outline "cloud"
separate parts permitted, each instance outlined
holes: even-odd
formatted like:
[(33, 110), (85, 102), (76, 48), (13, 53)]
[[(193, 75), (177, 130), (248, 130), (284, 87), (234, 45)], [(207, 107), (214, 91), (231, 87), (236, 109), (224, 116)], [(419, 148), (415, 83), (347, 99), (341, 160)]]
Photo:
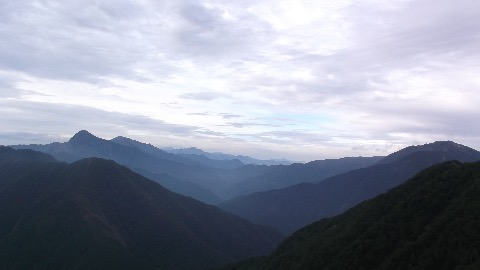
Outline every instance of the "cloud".
[(180, 95), (180, 98), (187, 99), (203, 101), (211, 101), (217, 99), (226, 97), (226, 95), (222, 93), (210, 92), (198, 92), (194, 93), (187, 93)]
[(229, 113), (219, 113), (219, 115), (223, 117), (225, 119), (239, 118), (243, 117), (241, 115)]
[(0, 136), (2, 143), (0, 142), (1, 145), (6, 145), (29, 144), (44, 144), (46, 143), (63, 141), (66, 139), (55, 134), (36, 132), (11, 131), (10, 131), (0, 131)]
[[(99, 135), (107, 138), (123, 134), (138, 134), (149, 135), (154, 134), (160, 136), (187, 137), (194, 135), (198, 127), (173, 124), (167, 123), (163, 121), (139, 115), (124, 114), (104, 111), (83, 106), (77, 106), (57, 104), (48, 104), (36, 102), (30, 102), (15, 100), (1, 101), (0, 118), (0, 122), (7, 128), (3, 129), (4, 134), (44, 134), (35, 141), (42, 139), (63, 137), (67, 138), (80, 130), (85, 129)], [(0, 144), (11, 144), (10, 140), (13, 136), (0, 136), (1, 141)], [(31, 132), (24, 131), (26, 126)], [(43, 141), (44, 144), (49, 141)]]
[(180, 53), (191, 58), (207, 62), (230, 61), (234, 58), (246, 58), (259, 49), (257, 45), (266, 39), (270, 33), (268, 24), (263, 23), (256, 17), (247, 12), (242, 12), (242, 9), (248, 8), (240, 3), (226, 3), (214, 1), (206, 2), (186, 1), (179, 5), (179, 23), (176, 29), (175, 35), (178, 47)]
[(200, 130), (195, 132), (198, 134), (210, 136), (216, 137), (223, 138), (227, 137), (227, 134), (219, 132), (217, 132), (210, 130)]
[(212, 115), (212, 113), (208, 112), (200, 112), (198, 113), (186, 113), (189, 115), (206, 116)]
[[(94, 82), (105, 81), (104, 77), (111, 76), (128, 77), (140, 80), (145, 79), (144, 69), (152, 66), (148, 62), (155, 53), (156, 47), (146, 34), (151, 30), (150, 22), (143, 19), (146, 13), (155, 13), (149, 7), (129, 1), (111, 1), (93, 2), (86, 4), (80, 1), (59, 2), (19, 0), (8, 4), (4, 12), (9, 14), (0, 23), (0, 29), (3, 37), (0, 49), (1, 67), (28, 73), (46, 78)], [(174, 67), (164, 60), (156, 69), (164, 74)]]
[(424, 143), (439, 139), (452, 139), (478, 148), (479, 131), (474, 116), (479, 114), (479, 86), (480, 4), (472, 0), (405, 0), (388, 2), (380, 0), (300, 1), (281, 0), (250, 1), (187, 0), (145, 1), (110, 0), (98, 2), (18, 0), (5, 2), (0, 11), (0, 81), (1, 127), (9, 134), (38, 134), (40, 140), (70, 135), (89, 124), (99, 136), (134, 135), (138, 139), (154, 143), (195, 143), (218, 150), (229, 144), (242, 151), (252, 147), (260, 154), (277, 152), (269, 149), (283, 149), (291, 156), (338, 156), (355, 153), (364, 155), (388, 151), (414, 143)]
[(248, 122), (228, 122), (227, 121), (226, 126), (231, 126), (237, 128), (241, 128), (258, 126), (269, 127), (278, 127), (278, 126), (270, 124), (255, 122), (250, 122), (246, 121)]

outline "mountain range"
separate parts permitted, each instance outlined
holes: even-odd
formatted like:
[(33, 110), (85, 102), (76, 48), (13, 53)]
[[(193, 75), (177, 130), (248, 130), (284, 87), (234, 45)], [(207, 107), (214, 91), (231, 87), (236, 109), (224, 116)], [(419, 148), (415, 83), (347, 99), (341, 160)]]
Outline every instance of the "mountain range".
[(240, 155), (236, 155), (226, 154), (218, 152), (210, 153), (194, 147), (184, 148), (177, 148), (167, 147), (161, 149), (165, 151), (171, 153), (188, 157), (197, 156), (204, 156), (210, 159), (217, 160), (235, 160), (239, 161), (244, 164), (261, 165), (288, 165), (293, 162), (286, 159), (276, 159), (262, 160), (253, 158), (248, 156)]
[(480, 152), (450, 141), (443, 141), (422, 145), (408, 147), (384, 157), (351, 157), (329, 160), (318, 160), (303, 164), (295, 163), (288, 165), (261, 165), (243, 164), (238, 160), (215, 160), (195, 153), (207, 153), (195, 148), (188, 154), (172, 154), (151, 145), (120, 136), (110, 140), (101, 139), (84, 130), (74, 135), (68, 142), (43, 145), (18, 145), (13, 147), (17, 149), (31, 149), (47, 153), (62, 161), (70, 162), (89, 157), (96, 157), (110, 159), (131, 169), (173, 191), (219, 207), (256, 223), (271, 226), (285, 234), (289, 234), (302, 227), (321, 218), (334, 216), (365, 200), (384, 192), (402, 183), (424, 168), (448, 160), (458, 160), (464, 162), (480, 160)]
[(194, 154), (186, 154), (182, 152), (170, 151), (163, 149), (158, 148), (150, 144), (143, 143), (123, 136), (119, 136), (112, 139), (110, 141), (126, 146), (135, 147), (142, 151), (153, 155), (159, 157), (167, 157), (171, 158), (175, 156), (180, 158), (176, 159), (181, 162), (185, 162), (185, 160), (189, 160), (206, 166), (221, 169), (232, 169), (240, 167), (246, 165), (239, 160), (234, 158), (233, 155), (229, 160), (228, 156), (222, 159), (213, 159), (209, 157), (210, 153), (202, 151), (202, 150), (195, 148)]
[(0, 147), (0, 255), (1, 269), (202, 269), (214, 267), (237, 260), (269, 253), (284, 237), (271, 228), (257, 225), (212, 206), (172, 192), (152, 181), (113, 161), (97, 158), (86, 158), (69, 164), (58, 162), (51, 156), (30, 150), (14, 150), (8, 147)]
[[(68, 162), (73, 162), (83, 158), (96, 157), (113, 160), (116, 162), (142, 174), (147, 173), (150, 178), (163, 185), (168, 186), (171, 190), (197, 199), (209, 203), (215, 203), (221, 200), (207, 187), (214, 186), (219, 182), (214, 170), (188, 159), (180, 157), (176, 155), (165, 152), (152, 146), (149, 148), (147, 144), (141, 144), (129, 145), (122, 140), (123, 143), (117, 143), (121, 139), (113, 140), (107, 140), (99, 138), (84, 130), (77, 132), (69, 141), (62, 143), (54, 143), (43, 145), (16, 145), (11, 147), (18, 149), (30, 149), (50, 154), (58, 160)], [(176, 179), (172, 182), (172, 177)]]
[(457, 161), (449, 161), (426, 169), (405, 183), (371, 200), (364, 202), (337, 216), (323, 219), (299, 230), (282, 242), (274, 252), (268, 256), (230, 265), (221, 269), (228, 270), (262, 270), (357, 269), (363, 270), (390, 269), (480, 269), (480, 231), (478, 230), (480, 222), (480, 162), (463, 164)]
[(56, 142), (44, 145), (18, 145), (10, 146), (16, 149), (30, 149), (50, 154), (60, 161), (71, 162), (90, 157), (96, 157), (113, 160), (157, 182), (175, 192), (212, 204), (217, 204), (224, 200), (233, 198), (240, 195), (277, 188), (281, 188), (305, 182), (319, 181), (336, 174), (368, 166), (378, 161), (380, 157), (353, 157), (349, 158), (315, 161), (304, 164), (297, 163), (289, 165), (260, 165), (244, 164), (237, 159), (231, 159), (239, 156), (214, 154), (224, 159), (214, 159), (202, 154), (210, 154), (198, 149), (185, 153), (171, 154), (150, 144), (143, 143), (121, 136), (108, 140), (97, 137), (85, 130), (81, 130), (68, 141), (63, 143)]
[(151, 145), (120, 136), (110, 140), (99, 138), (86, 131), (80, 131), (67, 142), (42, 145), (19, 145), (0, 148), (0, 269), (88, 269), (206, 269), (269, 253), (287, 235), (292, 235), (268, 256), (229, 265), (225, 269), (450, 269), (455, 267), (477, 269), (479, 251), (477, 229), (479, 204), (472, 194), (478, 194), (479, 163), (461, 164), (480, 160), (480, 151), (449, 141), (443, 141), (408, 147), (384, 157), (354, 157), (279, 165), (247, 164), (231, 155), (214, 158), (195, 148), (170, 153)]
[(318, 182), (332, 176), (353, 170), (370, 166), (381, 160), (384, 157), (347, 157), (338, 159), (315, 160), (304, 164), (300, 163), (295, 163), (290, 165), (270, 166), (266, 168), (261, 174), (246, 178), (231, 185), (227, 191), (228, 197), (236, 197), (257, 192), (288, 187), (301, 183), (305, 183)]
[(442, 141), (424, 145), (409, 147), (392, 154), (388, 156), (371, 166), (336, 175), (320, 182), (312, 183), (303, 183), (285, 188), (256, 193), (238, 197), (218, 205), (223, 209), (248, 219), (259, 224), (269, 225), (276, 228), (285, 234), (289, 234), (302, 227), (314, 221), (340, 214), (355, 205), (363, 201), (374, 197), (402, 183), (420, 171), (435, 164), (450, 160), (457, 160), (463, 162), (467, 162), (480, 160), (480, 152), (462, 145), (447, 141)]

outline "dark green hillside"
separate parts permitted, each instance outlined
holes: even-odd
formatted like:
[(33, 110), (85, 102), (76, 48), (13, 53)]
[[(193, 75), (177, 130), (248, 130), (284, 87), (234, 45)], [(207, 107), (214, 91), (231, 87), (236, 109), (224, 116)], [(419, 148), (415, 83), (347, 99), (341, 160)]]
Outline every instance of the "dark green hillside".
[(256, 225), (214, 207), (174, 193), (114, 162), (91, 157), (71, 164), (35, 162), (0, 163), (0, 269), (203, 269), (271, 252), (283, 237), (269, 228)]
[(450, 161), (430, 168), (423, 171), (410, 180), (386, 193), (353, 208), (341, 215), (314, 223), (296, 232), (281, 244), (274, 253), (267, 257), (245, 262), (224, 269), (363, 269), (367, 270), (376, 269), (480, 269), (480, 162), (462, 164), (456, 161)]

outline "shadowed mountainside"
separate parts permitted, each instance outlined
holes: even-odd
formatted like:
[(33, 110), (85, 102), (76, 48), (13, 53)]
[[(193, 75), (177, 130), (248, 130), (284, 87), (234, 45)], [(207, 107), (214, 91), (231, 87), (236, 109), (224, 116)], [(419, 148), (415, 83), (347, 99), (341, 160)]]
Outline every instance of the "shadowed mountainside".
[(387, 269), (480, 269), (480, 232), (478, 228), (480, 221), (480, 163), (462, 164), (456, 161), (451, 161), (426, 169), (407, 182), (371, 200), (365, 202), (336, 217), (324, 219), (299, 230), (288, 238), (269, 256), (230, 265), (222, 269), (248, 270), (317, 269), (357, 269), (364, 270)]
[[(120, 144), (112, 141), (99, 138), (84, 130), (75, 134), (68, 142), (62, 143), (54, 143), (43, 145), (17, 145), (12, 147), (16, 149), (31, 149), (50, 154), (60, 161), (73, 162), (83, 158), (96, 157), (113, 160), (118, 163), (140, 173), (149, 172), (147, 177), (156, 176), (151, 178), (159, 183), (168, 186), (172, 191), (180, 193), (208, 203), (218, 203), (220, 200), (208, 187), (215, 187), (220, 181), (214, 170), (188, 159), (171, 154), (151, 146), (150, 151), (145, 150), (148, 148), (140, 149), (136, 147)], [(178, 185), (170, 180), (172, 176), (181, 181)], [(165, 175), (169, 175), (166, 177), (161, 177)]]
[(403, 150), (391, 154), (400, 158), (387, 157), (375, 165), (334, 176), (318, 183), (305, 183), (281, 189), (255, 193), (250, 195), (238, 197), (220, 204), (221, 208), (246, 218), (256, 223), (273, 226), (285, 234), (291, 233), (299, 228), (322, 218), (334, 216), (365, 200), (369, 199), (402, 183), (420, 171), (435, 164), (450, 160), (456, 160), (467, 162), (480, 160), (480, 152), (470, 148), (451, 142), (436, 142), (425, 146), (411, 147), (405, 149), (408, 153), (404, 154)]
[[(42, 145), (21, 145), (11, 146), (17, 149), (31, 149), (47, 153), (62, 161), (70, 162), (89, 157), (95, 157), (111, 159), (159, 183), (173, 191), (212, 204), (218, 203), (222, 200), (230, 199), (242, 194), (247, 194), (275, 188), (281, 188), (305, 182), (319, 181), (333, 175), (367, 166), (379, 160), (381, 157), (353, 157), (337, 159), (313, 161), (306, 164), (298, 164), (269, 166), (263, 165), (245, 165), (238, 160), (224, 159), (217, 160), (207, 157), (207, 152), (195, 148), (183, 149), (188, 152), (175, 154), (168, 153), (150, 144), (144, 143), (120, 136), (110, 140), (99, 138), (82, 129), (67, 142)], [(236, 156), (217, 153), (208, 156), (227, 158)]]
[(50, 155), (40, 152), (29, 149), (24, 149), (16, 150), (10, 147), (4, 146), (0, 146), (0, 162), (5, 162), (28, 161), (33, 161), (54, 162), (58, 161)]
[[(202, 269), (270, 252), (284, 237), (270, 228), (256, 225), (212, 206), (172, 192), (115, 162), (97, 158), (84, 159), (70, 164), (48, 161), (39, 161), (34, 158), (12, 159), (6, 157), (0, 163), (0, 260), (4, 269)], [(5, 151), (15, 151), (5, 147), (0, 150), (0, 158)]]

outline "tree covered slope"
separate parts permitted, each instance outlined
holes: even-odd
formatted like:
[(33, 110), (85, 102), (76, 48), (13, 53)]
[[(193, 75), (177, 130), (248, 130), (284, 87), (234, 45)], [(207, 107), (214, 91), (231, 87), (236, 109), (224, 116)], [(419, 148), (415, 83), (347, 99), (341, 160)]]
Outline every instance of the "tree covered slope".
[(250, 257), (269, 253), (284, 237), (272, 229), (257, 225), (212, 206), (172, 192), (134, 172), (112, 161), (96, 158), (84, 159), (70, 164), (48, 161), (36, 161), (35, 157), (22, 160), (10, 160), (6, 158), (0, 162), (0, 255), (1, 269), (203, 269)]
[(455, 160), (426, 169), (405, 183), (371, 200), (365, 202), (336, 217), (324, 219), (301, 229), (288, 238), (269, 256), (244, 262), (226, 267), (225, 269), (362, 269), (368, 270), (377, 269), (480, 269), (480, 191), (480, 162), (463, 164)]

